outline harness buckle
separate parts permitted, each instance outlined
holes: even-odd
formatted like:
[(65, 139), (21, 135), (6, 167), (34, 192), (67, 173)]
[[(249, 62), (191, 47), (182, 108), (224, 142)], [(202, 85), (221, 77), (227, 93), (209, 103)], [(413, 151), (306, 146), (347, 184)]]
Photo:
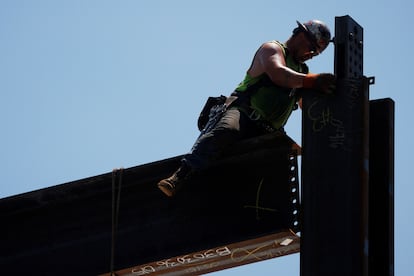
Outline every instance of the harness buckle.
[(248, 115), (251, 120), (256, 121), (260, 120), (261, 116), (257, 111), (258, 110), (253, 109), (252, 110), (249, 115)]

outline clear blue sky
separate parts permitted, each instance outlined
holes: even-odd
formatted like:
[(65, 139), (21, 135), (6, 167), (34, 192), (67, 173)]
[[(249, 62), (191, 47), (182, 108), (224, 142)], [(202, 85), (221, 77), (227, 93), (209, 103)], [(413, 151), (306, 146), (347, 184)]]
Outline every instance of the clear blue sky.
[[(111, 0), (0, 0), (0, 119), (1, 125), (0, 148), (1, 198), (109, 172), (118, 167), (126, 168), (183, 154), (189, 150), (198, 134), (196, 126), (197, 115), (208, 96), (230, 93), (242, 79), (256, 49), (263, 42), (274, 39), (286, 41), (298, 20), (320, 19), (328, 23), (333, 33), (335, 16), (349, 15), (364, 28), (364, 75), (376, 77), (376, 84), (370, 87), (371, 99), (390, 97), (396, 102), (395, 157), (395, 276), (413, 276), (413, 194), (412, 173), (413, 111), (411, 104), (414, 98), (409, 75), (413, 67), (412, 1), (406, 0), (325, 1), (223, 0), (198, 1), (194, 0)], [(299, 275), (299, 254), (289, 256), (218, 272), (213, 275)], [(313, 72), (333, 72), (333, 45), (324, 54), (307, 63)], [(289, 135), (300, 144), (301, 130), (300, 111), (296, 111), (286, 129)]]

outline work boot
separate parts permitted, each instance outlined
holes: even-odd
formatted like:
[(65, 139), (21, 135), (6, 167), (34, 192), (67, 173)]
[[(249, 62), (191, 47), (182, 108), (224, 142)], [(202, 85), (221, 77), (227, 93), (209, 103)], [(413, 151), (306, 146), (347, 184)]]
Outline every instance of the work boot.
[(188, 166), (184, 162), (179, 169), (171, 176), (168, 178), (161, 180), (157, 185), (160, 190), (166, 195), (170, 197), (173, 197), (176, 193), (177, 191), (181, 189), (184, 183), (188, 178), (192, 169)]

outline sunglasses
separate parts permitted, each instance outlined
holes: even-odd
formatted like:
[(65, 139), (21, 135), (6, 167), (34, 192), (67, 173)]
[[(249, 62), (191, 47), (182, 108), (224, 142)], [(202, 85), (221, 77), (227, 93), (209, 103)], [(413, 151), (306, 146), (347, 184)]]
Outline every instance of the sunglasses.
[(316, 41), (315, 37), (308, 32), (309, 31), (304, 31), (305, 35), (306, 36), (309, 43), (309, 49), (311, 53), (315, 56), (319, 54), (319, 46)]

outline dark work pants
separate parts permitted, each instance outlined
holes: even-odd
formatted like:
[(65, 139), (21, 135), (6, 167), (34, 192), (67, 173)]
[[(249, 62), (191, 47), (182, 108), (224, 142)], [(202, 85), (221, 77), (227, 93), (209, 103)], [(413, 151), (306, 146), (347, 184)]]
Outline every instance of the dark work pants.
[(231, 107), (223, 113), (216, 123), (202, 131), (200, 135), (197, 139), (191, 150), (183, 159), (184, 162), (194, 170), (200, 170), (209, 166), (211, 162), (218, 158), (224, 150), (240, 140), (257, 136), (267, 133), (262, 128), (257, 127), (256, 123), (249, 118), (246, 114), (235, 107)]

